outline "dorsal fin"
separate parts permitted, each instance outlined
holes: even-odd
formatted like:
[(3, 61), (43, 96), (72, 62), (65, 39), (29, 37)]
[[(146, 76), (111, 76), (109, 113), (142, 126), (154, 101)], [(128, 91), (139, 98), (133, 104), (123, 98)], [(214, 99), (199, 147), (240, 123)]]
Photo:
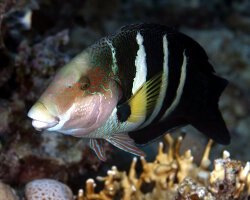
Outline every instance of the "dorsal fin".
[(136, 24), (133, 24), (124, 26), (117, 31), (117, 33), (122, 33), (126, 34), (137, 32), (139, 31), (142, 35), (150, 33), (158, 34), (162, 36), (166, 34), (167, 34), (168, 38), (168, 40), (173, 41), (174, 41), (175, 45), (181, 47), (182, 50), (186, 49), (187, 51), (187, 57), (188, 57), (192, 58), (189, 60), (195, 60), (200, 68), (200, 70), (203, 70), (209, 72), (215, 72), (212, 65), (208, 62), (208, 57), (205, 51), (201, 46), (200, 44), (190, 37), (180, 32), (179, 32), (174, 28), (163, 25), (151, 23), (140, 23)]

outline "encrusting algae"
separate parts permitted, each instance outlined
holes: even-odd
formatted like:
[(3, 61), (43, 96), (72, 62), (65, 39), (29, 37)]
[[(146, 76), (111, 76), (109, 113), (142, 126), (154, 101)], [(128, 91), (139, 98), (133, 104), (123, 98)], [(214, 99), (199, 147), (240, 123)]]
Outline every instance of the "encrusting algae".
[[(208, 169), (210, 165), (209, 155), (213, 141), (211, 139), (207, 145), (200, 164), (198, 167), (193, 161), (193, 157), (190, 150), (187, 150), (184, 154), (180, 155), (180, 145), (183, 137), (178, 137), (176, 144), (168, 133), (165, 138), (169, 146), (167, 153), (163, 152), (163, 143), (159, 144), (158, 154), (153, 162), (147, 162), (143, 156), (140, 160), (144, 171), (138, 176), (135, 169), (137, 161), (136, 157), (133, 160), (129, 172), (119, 171), (114, 165), (107, 173), (107, 177), (97, 177), (96, 180), (104, 182), (104, 187), (99, 193), (95, 192), (96, 182), (92, 179), (88, 179), (86, 182), (86, 188), (84, 192), (81, 188), (78, 194), (78, 200), (95, 200), (100, 199), (104, 200), (119, 199), (129, 200), (138, 199), (154, 199), (199, 200), (246, 199), (250, 197), (250, 164), (248, 161), (243, 168), (241, 161), (231, 160), (229, 152), (225, 151), (224, 150), (222, 158), (216, 159), (214, 162), (214, 169), (211, 173)], [(153, 188), (151, 192), (143, 192), (143, 185), (151, 185)]]

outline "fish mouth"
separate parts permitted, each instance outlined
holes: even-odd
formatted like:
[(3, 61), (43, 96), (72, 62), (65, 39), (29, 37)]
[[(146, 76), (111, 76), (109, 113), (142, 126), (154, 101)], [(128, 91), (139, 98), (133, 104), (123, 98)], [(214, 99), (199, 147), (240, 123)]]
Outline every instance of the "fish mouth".
[(57, 125), (59, 122), (56, 121), (52, 122), (45, 122), (37, 120), (32, 119), (34, 120), (32, 120), (32, 125), (36, 130), (41, 131), (46, 129), (51, 128)]
[(41, 131), (45, 129), (51, 128), (55, 126), (59, 123), (59, 118), (57, 117), (52, 115), (48, 110), (43, 103), (38, 101), (32, 106), (27, 115), (32, 119), (32, 125), (36, 130)]

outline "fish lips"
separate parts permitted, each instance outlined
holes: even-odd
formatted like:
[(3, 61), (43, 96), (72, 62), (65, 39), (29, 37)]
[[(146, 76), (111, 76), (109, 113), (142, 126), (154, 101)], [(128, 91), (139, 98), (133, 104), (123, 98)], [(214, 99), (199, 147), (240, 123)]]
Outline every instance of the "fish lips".
[(59, 123), (59, 121), (49, 122), (45, 122), (33, 119), (32, 121), (32, 125), (36, 130), (41, 131), (46, 129), (51, 128), (55, 126)]
[(28, 118), (29, 116), (32, 120), (32, 124), (35, 129), (39, 131), (50, 128), (56, 126), (59, 122), (60, 121), (58, 117), (52, 115), (47, 109), (44, 105), (44, 104), (40, 102), (36, 102), (29, 111), (28, 114)]

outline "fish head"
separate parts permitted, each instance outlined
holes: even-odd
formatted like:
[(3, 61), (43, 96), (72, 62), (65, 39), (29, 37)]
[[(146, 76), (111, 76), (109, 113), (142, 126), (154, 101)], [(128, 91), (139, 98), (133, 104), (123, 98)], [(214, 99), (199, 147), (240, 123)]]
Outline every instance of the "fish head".
[(65, 66), (58, 72), (49, 86), (44, 92), (40, 98), (31, 108), (28, 113), (28, 116), (33, 119), (32, 124), (37, 130), (44, 130), (60, 132), (66, 134), (82, 137), (86, 136), (101, 126), (110, 116), (122, 95), (121, 90), (118, 83), (106, 68), (98, 66), (90, 66), (88, 59), (88, 54), (82, 53)]

